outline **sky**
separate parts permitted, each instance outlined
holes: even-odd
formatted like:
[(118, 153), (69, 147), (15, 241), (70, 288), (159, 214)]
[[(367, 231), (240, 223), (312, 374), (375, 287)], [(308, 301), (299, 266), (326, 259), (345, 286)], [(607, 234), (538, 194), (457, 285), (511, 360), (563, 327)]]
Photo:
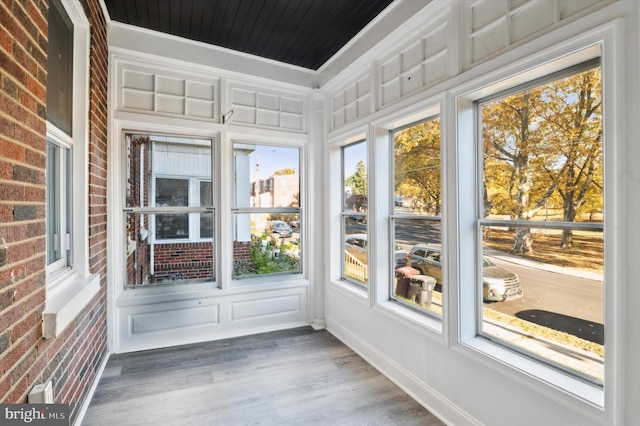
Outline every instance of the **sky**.
[[(260, 178), (263, 179), (272, 176), (275, 171), (285, 168), (292, 168), (299, 174), (299, 160), (300, 152), (298, 148), (274, 146), (257, 145), (255, 151), (250, 154), (250, 169), (252, 173), (252, 181), (255, 180), (256, 165), (259, 160), (259, 170)], [(366, 163), (366, 158), (367, 154), (366, 147), (366, 143), (355, 143), (344, 148), (344, 165), (345, 177), (353, 174), (356, 170), (356, 165), (361, 159)]]
[(299, 174), (299, 162), (300, 150), (297, 148), (257, 145), (255, 151), (250, 154), (250, 169), (252, 173), (252, 181), (255, 180), (256, 165), (259, 160), (259, 170), (260, 178), (264, 179), (272, 176), (275, 171), (285, 168), (292, 168)]
[(366, 143), (358, 143), (350, 145), (343, 148), (344, 169), (345, 178), (355, 173), (356, 169), (356, 165), (359, 161), (363, 160), (366, 166), (367, 162), (367, 156)]

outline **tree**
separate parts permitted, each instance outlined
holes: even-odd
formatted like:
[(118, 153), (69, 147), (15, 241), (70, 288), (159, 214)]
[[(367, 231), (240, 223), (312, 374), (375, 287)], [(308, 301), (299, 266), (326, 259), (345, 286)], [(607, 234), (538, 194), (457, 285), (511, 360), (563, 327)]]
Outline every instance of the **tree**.
[(426, 207), (429, 212), (436, 216), (440, 215), (442, 202), (440, 152), (440, 119), (433, 119), (408, 128), (395, 134), (394, 139), (394, 157), (395, 165), (394, 188), (395, 194), (400, 195), (407, 199), (417, 200)]
[(281, 168), (283, 169), (276, 170), (273, 174), (274, 176), (285, 175), (292, 175), (296, 174), (296, 171), (292, 168)]
[[(556, 183), (557, 191), (562, 199), (563, 221), (574, 222), (584, 207), (602, 205), (602, 150), (601, 81), (600, 68), (595, 68), (555, 82), (545, 87), (549, 98), (554, 100), (545, 111), (545, 118), (551, 132), (551, 136), (556, 142), (554, 146), (554, 166), (548, 172)], [(561, 246), (565, 248), (573, 247), (573, 231), (566, 228), (562, 233)]]
[[(531, 194), (536, 190), (532, 165), (536, 158), (537, 134), (531, 131), (531, 119), (540, 96), (540, 90), (533, 89), (524, 91), (482, 107), (482, 118), (485, 185), (493, 187), (487, 189), (488, 195), (493, 194), (495, 199), (491, 204), (500, 212), (518, 220), (529, 220), (535, 213), (535, 209), (531, 209)], [(531, 253), (533, 240), (530, 228), (517, 226), (513, 249), (515, 253), (526, 254)]]
[(363, 160), (360, 160), (356, 165), (356, 169), (355, 173), (349, 176), (345, 180), (345, 185), (351, 188), (352, 195), (367, 195), (367, 173), (366, 166)]
[[(508, 215), (513, 219), (532, 220), (541, 210), (549, 206), (563, 210), (563, 222), (574, 222), (582, 212), (602, 206), (602, 141), (600, 68), (595, 68), (517, 93), (505, 98), (482, 105), (483, 154), (485, 203), (485, 213)], [(529, 227), (517, 227), (514, 242), (514, 253), (528, 254), (532, 249), (533, 238)], [(572, 230), (564, 230), (561, 245), (566, 248), (572, 245)]]

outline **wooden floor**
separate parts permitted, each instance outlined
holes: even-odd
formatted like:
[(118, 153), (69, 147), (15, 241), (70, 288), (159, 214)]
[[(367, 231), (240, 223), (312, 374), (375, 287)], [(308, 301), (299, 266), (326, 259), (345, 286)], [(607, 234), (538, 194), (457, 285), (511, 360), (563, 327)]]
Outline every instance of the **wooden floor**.
[(179, 347), (111, 356), (84, 418), (82, 425), (198, 425), (329, 425), (333, 426), (352, 425), (443, 425), (438, 419), (328, 332), (305, 327)]

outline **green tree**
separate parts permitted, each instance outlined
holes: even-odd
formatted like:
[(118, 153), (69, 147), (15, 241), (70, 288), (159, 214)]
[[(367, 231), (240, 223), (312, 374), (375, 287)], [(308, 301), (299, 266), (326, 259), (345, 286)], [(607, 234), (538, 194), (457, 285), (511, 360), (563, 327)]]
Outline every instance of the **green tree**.
[(355, 173), (349, 176), (345, 180), (345, 185), (351, 188), (352, 195), (367, 195), (367, 173), (366, 166), (363, 160), (359, 160), (355, 167)]

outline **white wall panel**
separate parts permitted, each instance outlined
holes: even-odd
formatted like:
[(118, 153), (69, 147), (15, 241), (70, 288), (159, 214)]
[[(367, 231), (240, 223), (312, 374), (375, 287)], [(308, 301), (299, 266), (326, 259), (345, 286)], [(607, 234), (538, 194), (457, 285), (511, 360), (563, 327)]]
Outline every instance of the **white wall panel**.
[(217, 113), (218, 107), (219, 79), (192, 75), (171, 70), (166, 67), (136, 64), (119, 61), (116, 67), (116, 109), (154, 115), (169, 116), (217, 122), (219, 117)]
[(164, 304), (157, 306), (158, 311), (135, 314), (130, 315), (130, 334), (134, 335), (142, 333), (155, 332), (175, 328), (189, 327), (198, 325), (207, 324), (213, 325), (219, 323), (219, 305), (214, 305), (206, 306), (198, 305), (194, 307), (173, 308)]
[(265, 316), (295, 312), (299, 312), (302, 309), (300, 293), (294, 295), (290, 295), (267, 298), (257, 298), (252, 300), (232, 302), (230, 306), (230, 322), (252, 319), (258, 319)]
[(469, 37), (466, 44), (469, 50), (467, 55), (469, 63), (465, 65), (466, 69), (508, 50), (514, 45), (532, 38), (603, 6), (615, 2), (615, 0), (527, 0), (507, 1), (485, 0), (466, 0), (464, 4), (465, 12), (468, 17)]
[(336, 93), (332, 95), (332, 100), (333, 110), (332, 114), (333, 120), (333, 128), (337, 128), (341, 126), (373, 112), (371, 106), (371, 86), (370, 73), (361, 76), (346, 86), (342, 88)]
[(234, 111), (230, 121), (234, 124), (298, 132), (306, 132), (305, 96), (288, 93), (284, 93), (274, 90), (267, 90), (263, 88), (233, 82), (229, 82), (227, 89), (228, 96), (227, 103), (227, 108)]
[(134, 296), (128, 296), (127, 292), (120, 298), (118, 312), (120, 328), (117, 353), (150, 349), (230, 337), (308, 324), (307, 315), (307, 285), (283, 287), (279, 284), (269, 289), (264, 287), (258, 292), (253, 292), (250, 285), (243, 291), (227, 294), (218, 290), (197, 291), (192, 293), (177, 288), (170, 292), (152, 291), (146, 294), (139, 292)]
[(426, 88), (451, 75), (449, 66), (448, 29), (446, 21), (428, 29), (428, 34), (419, 34), (417, 39), (409, 42), (397, 52), (382, 60), (379, 71), (380, 77), (380, 109), (390, 104)]

